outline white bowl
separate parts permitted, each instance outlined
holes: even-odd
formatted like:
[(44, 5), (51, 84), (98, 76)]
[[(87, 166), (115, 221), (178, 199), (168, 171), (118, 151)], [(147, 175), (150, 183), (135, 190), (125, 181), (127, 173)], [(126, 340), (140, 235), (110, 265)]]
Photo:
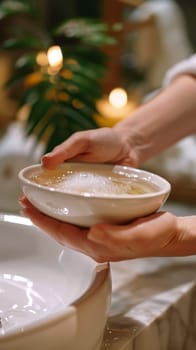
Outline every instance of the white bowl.
[[(54, 218), (70, 223), (82, 226), (90, 226), (94, 224), (106, 222), (114, 224), (120, 224), (128, 222), (132, 219), (150, 214), (158, 210), (165, 202), (170, 192), (170, 184), (163, 178), (155, 174), (146, 171), (125, 166), (104, 164), (76, 163), (65, 162), (54, 170), (47, 170), (40, 165), (32, 165), (21, 170), (19, 174), (22, 190), (31, 203), (42, 212)], [(149, 193), (141, 194), (126, 194), (123, 189), (138, 180), (143, 182), (147, 185), (153, 186)], [(126, 182), (122, 188), (110, 183), (112, 178), (117, 176), (119, 182), (119, 178)], [(68, 185), (62, 176), (71, 175)], [(103, 178), (103, 171), (107, 173), (107, 176)], [(58, 183), (61, 179), (61, 188)], [(80, 173), (75, 174), (76, 170)]]
[(98, 349), (101, 343), (107, 318), (110, 301), (111, 287), (109, 264), (97, 264), (91, 258), (63, 247), (31, 224), (30, 221), (19, 216), (0, 214), (0, 335), (0, 350), (32, 350), (36, 349), (47, 350), (66, 350), (87, 350)]

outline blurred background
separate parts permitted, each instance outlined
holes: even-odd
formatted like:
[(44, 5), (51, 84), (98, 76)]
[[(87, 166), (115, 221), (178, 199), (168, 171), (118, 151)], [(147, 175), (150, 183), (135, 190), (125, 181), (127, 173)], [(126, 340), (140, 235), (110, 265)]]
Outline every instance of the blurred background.
[[(42, 154), (48, 151), (68, 137), (75, 131), (106, 126), (110, 127), (132, 113), (147, 99), (159, 92), (166, 71), (176, 63), (190, 56), (196, 49), (195, 21), (196, 7), (195, 1), (169, 0), (84, 0), (73, 0), (67, 4), (64, 0), (1, 0), (0, 5), (0, 131), (0, 212), (19, 212), (17, 200), (20, 192), (17, 176), (18, 171), (23, 167), (39, 161)], [(193, 134), (142, 166), (167, 178), (172, 183), (172, 191), (168, 207), (180, 214), (194, 213), (196, 204), (196, 138)]]

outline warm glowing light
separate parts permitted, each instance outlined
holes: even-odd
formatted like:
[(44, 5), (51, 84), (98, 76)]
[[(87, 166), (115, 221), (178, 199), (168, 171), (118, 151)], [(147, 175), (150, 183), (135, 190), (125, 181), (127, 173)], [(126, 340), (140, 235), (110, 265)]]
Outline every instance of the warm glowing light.
[(36, 61), (38, 65), (43, 66), (47, 66), (48, 64), (48, 60), (47, 53), (44, 51), (42, 51), (38, 53), (36, 57)]
[(62, 66), (63, 60), (63, 55), (60, 46), (53, 46), (49, 48), (47, 54), (48, 61), (51, 68), (58, 71)]
[(118, 88), (113, 89), (110, 93), (109, 96), (106, 96), (102, 99), (97, 101), (96, 105), (97, 107), (98, 113), (95, 117), (96, 122), (101, 126), (106, 127), (115, 125), (118, 122), (124, 119), (134, 112), (137, 107), (138, 103), (138, 100), (133, 96), (128, 98), (128, 96), (126, 92), (123, 88)]
[(126, 91), (124, 89), (120, 88), (116, 88), (112, 90), (109, 95), (109, 100), (110, 104), (116, 108), (121, 108), (125, 106), (126, 106), (128, 100)]

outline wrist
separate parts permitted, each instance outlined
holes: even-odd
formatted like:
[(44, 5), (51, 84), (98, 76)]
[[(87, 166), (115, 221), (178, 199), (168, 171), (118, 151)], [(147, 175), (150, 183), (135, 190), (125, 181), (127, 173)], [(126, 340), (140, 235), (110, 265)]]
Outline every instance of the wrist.
[(152, 156), (155, 149), (153, 149), (153, 134), (152, 136), (153, 127), (151, 124), (150, 117), (151, 113), (149, 109), (150, 105), (143, 105), (135, 111), (133, 115), (129, 116), (128, 118), (117, 124), (113, 127), (114, 131), (120, 136), (121, 134), (122, 142), (127, 144), (129, 148), (129, 153), (134, 154), (136, 166), (140, 166), (144, 162)]
[(196, 79), (190, 76), (181, 76), (168, 87), (151, 100), (139, 107), (133, 114), (118, 124), (114, 128), (118, 133), (122, 133), (125, 140), (134, 150), (137, 155), (138, 163), (141, 164), (164, 150), (184, 137), (191, 135), (196, 131), (196, 122), (195, 118), (196, 110), (196, 101), (195, 97), (196, 85)]
[(196, 216), (188, 216), (186, 217), (179, 217), (177, 218), (178, 228), (178, 238), (177, 247), (176, 251), (179, 251), (179, 255), (184, 256), (192, 255), (196, 255)]

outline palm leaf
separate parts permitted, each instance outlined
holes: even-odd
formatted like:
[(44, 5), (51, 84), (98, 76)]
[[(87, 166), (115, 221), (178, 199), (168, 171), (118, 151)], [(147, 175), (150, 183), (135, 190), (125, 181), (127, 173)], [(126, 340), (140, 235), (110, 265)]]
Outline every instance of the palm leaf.
[(75, 87), (75, 91), (80, 91), (90, 97), (94, 99), (94, 100), (99, 98), (102, 96), (102, 92), (100, 87), (95, 84), (90, 83), (88, 80), (81, 76), (77, 75), (73, 75), (72, 79), (65, 80), (64, 78), (60, 77), (59, 78), (62, 84), (62, 90), (64, 87), (66, 88), (74, 90), (74, 86)]
[(54, 34), (57, 35), (63, 35), (67, 38), (75, 38), (80, 39), (80, 41), (86, 44), (94, 45), (95, 46), (99, 46), (105, 44), (113, 44), (116, 42), (114, 38), (109, 35), (108, 34), (108, 25), (95, 19), (77, 18), (76, 19), (72, 18), (72, 19), (67, 20), (55, 29)]
[(52, 107), (53, 103), (52, 101), (46, 100), (37, 100), (32, 106), (30, 112), (26, 121), (26, 134), (29, 135), (32, 133), (34, 133), (35, 129), (38, 124), (50, 109)]
[(12, 16), (17, 14), (26, 13), (30, 13), (32, 9), (32, 8), (31, 4), (25, 1), (13, 0), (5, 0), (1, 2), (0, 7), (0, 19), (3, 19), (9, 16)]
[(85, 95), (79, 90), (73, 91), (68, 88), (67, 89), (66, 83), (62, 89), (62, 92), (64, 92), (69, 96), (72, 101), (74, 100), (78, 100), (79, 102), (85, 106), (89, 106), (88, 107), (92, 114), (96, 112), (96, 105), (94, 99), (90, 96)]
[(21, 38), (12, 38), (7, 40), (2, 44), (2, 48), (6, 49), (7, 50), (16, 50), (20, 49), (23, 50), (28, 48), (29, 49), (36, 49), (40, 50), (40, 47), (42, 47), (42, 42), (40, 39), (33, 37), (23, 37)]
[(36, 63), (36, 53), (32, 53), (33, 52), (29, 53), (26, 53), (20, 56), (16, 61), (15, 66), (17, 70), (25, 69), (30, 67), (32, 70), (32, 67), (35, 67)]
[[(8, 87), (14, 84), (19, 84), (23, 92), (20, 97), (19, 106), (29, 105), (30, 109), (25, 126), (27, 136), (34, 135), (36, 140), (35, 144), (40, 142), (44, 142), (46, 147), (45, 152), (49, 151), (62, 142), (74, 132), (84, 130), (93, 129), (99, 127), (93, 117), (97, 112), (96, 105), (96, 101), (101, 98), (103, 94), (101, 84), (101, 80), (104, 76), (106, 72), (107, 57), (100, 48), (101, 46), (109, 43), (113, 43), (113, 39), (108, 34), (108, 28), (106, 24), (96, 20), (90, 19), (75, 19), (66, 21), (54, 31), (47, 31), (40, 19), (40, 14), (35, 17), (36, 11), (36, 2), (32, 0), (3, 0), (0, 4), (0, 18), (21, 13), (28, 13), (30, 19), (35, 26), (35, 30), (30, 33), (30, 29), (25, 30), (23, 27), (14, 28), (13, 37), (3, 43), (3, 47), (7, 50), (15, 50), (20, 54), (15, 66), (16, 71), (13, 77), (7, 82), (6, 86)], [(65, 44), (62, 44), (63, 58), (63, 67), (53, 75), (48, 74), (47, 66), (39, 66), (36, 59), (38, 52), (42, 50), (47, 51), (48, 47), (54, 44), (59, 35), (65, 37)]]
[[(88, 62), (86, 61), (81, 61), (81, 59), (80, 62), (75, 63), (77, 64), (68, 64), (65, 62), (63, 66), (63, 70), (64, 69), (70, 70), (73, 74), (77, 74), (93, 81), (97, 81), (98, 78), (99, 80), (105, 71), (102, 66), (99, 65), (99, 66), (92, 64), (88, 64)], [(68, 59), (67, 61), (69, 61)]]
[(68, 46), (64, 49), (63, 47), (63, 52), (65, 59), (68, 55), (68, 57), (72, 57), (76, 59), (79, 63), (84, 62), (90, 62), (88, 63), (96, 66), (94, 67), (102, 67), (103, 68), (107, 62), (108, 58), (105, 53), (98, 48), (94, 47), (91, 47), (83, 45), (78, 45), (76, 46)]
[(82, 128), (79, 130), (84, 130), (91, 129), (97, 127), (97, 126), (93, 119), (91, 118), (88, 119), (84, 117), (84, 116), (81, 112), (83, 111), (77, 110), (70, 105), (64, 105), (63, 108), (64, 117), (68, 119), (72, 123), (74, 123), (80, 126)]
[(61, 143), (71, 135), (71, 130), (67, 129), (69, 128), (64, 128), (63, 121), (62, 121), (58, 124), (54, 125), (53, 134), (52, 132), (51, 136), (48, 141), (46, 145), (45, 152), (47, 153), (51, 151), (56, 145)]
[(20, 108), (23, 105), (27, 104), (34, 105), (32, 104), (39, 100), (41, 102), (43, 97), (43, 101), (44, 100), (44, 96), (51, 86), (50, 82), (46, 80), (43, 80), (41, 81), (32, 87), (25, 90), (20, 99), (19, 104)]

